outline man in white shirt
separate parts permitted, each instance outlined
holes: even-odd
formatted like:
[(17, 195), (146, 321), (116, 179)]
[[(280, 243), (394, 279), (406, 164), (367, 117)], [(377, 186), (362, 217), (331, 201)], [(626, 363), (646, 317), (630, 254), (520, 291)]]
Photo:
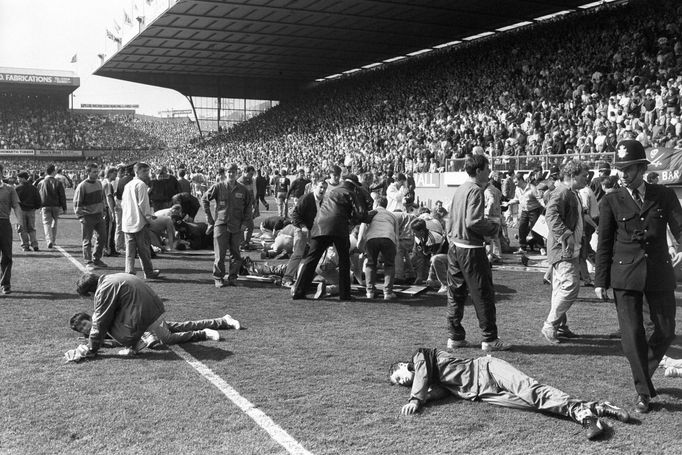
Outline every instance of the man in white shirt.
[(150, 169), (148, 164), (140, 162), (134, 166), (135, 177), (124, 187), (122, 198), (122, 230), (125, 234), (126, 244), (126, 252), (125, 273), (135, 274), (135, 254), (138, 253), (146, 280), (159, 277), (160, 271), (152, 268), (148, 229), (151, 221), (154, 217), (150, 205), (148, 193), (148, 185), (144, 182), (149, 180)]
[(405, 212), (404, 199), (408, 191), (406, 184), (407, 179), (404, 174), (401, 173), (397, 175), (395, 182), (389, 185), (386, 192), (386, 196), (388, 201), (387, 210), (392, 212), (398, 210)]

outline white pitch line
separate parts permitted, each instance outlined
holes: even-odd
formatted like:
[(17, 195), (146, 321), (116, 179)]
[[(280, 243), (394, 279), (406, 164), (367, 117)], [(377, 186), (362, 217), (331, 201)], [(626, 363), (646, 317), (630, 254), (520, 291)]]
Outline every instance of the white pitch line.
[(299, 455), (313, 455), (283, 429), (279, 426), (269, 417), (247, 399), (242, 396), (224, 380), (205, 365), (190, 354), (181, 345), (169, 346), (169, 348), (188, 363), (197, 371), (215, 386), (229, 399), (262, 428), (278, 443), (287, 450), (288, 453)]
[[(216, 387), (231, 401), (248, 416), (259, 426), (270, 435), (272, 439), (293, 455), (313, 455), (307, 450), (289, 434), (262, 411), (247, 399), (240, 395), (235, 389), (203, 363), (195, 358), (179, 345), (169, 347), (174, 353), (184, 360), (201, 375)], [(59, 251), (82, 272), (89, 270), (65, 250), (58, 246), (53, 247)]]

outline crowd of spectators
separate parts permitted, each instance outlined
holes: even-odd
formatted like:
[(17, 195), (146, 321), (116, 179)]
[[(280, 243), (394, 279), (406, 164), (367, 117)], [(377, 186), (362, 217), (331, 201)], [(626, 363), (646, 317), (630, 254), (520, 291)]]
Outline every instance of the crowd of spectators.
[(357, 173), (378, 170), (428, 172), (445, 170), (446, 160), (479, 151), (489, 153), (498, 165), (515, 157), (549, 154), (613, 152), (618, 138), (634, 137), (646, 145), (675, 147), (682, 136), (679, 89), (682, 85), (682, 7), (672, 0), (633, 1), (624, 6), (605, 6), (595, 12), (587, 12), (486, 40), (479, 40), (448, 52), (324, 83), (202, 144), (185, 146), (179, 156), (161, 157), (162, 164), (171, 165), (184, 161), (189, 168), (200, 167), (210, 174), (230, 160), (273, 169), (328, 169), (334, 164), (344, 164)]
[(6, 93), (1, 96), (0, 109), (0, 149), (96, 150), (152, 150), (156, 151), (170, 149), (183, 145), (199, 134), (196, 125), (188, 120), (180, 121), (176, 119), (160, 119), (120, 113), (112, 114), (69, 110), (60, 102), (48, 96), (38, 96)]
[[(447, 51), (324, 83), (259, 115), (205, 141), (190, 141), (197, 135), (192, 124), (165, 123), (134, 116), (101, 116), (48, 112), (32, 104), (0, 106), (0, 147), (67, 147), (121, 149), (101, 159), (108, 164), (144, 159), (155, 168), (166, 166), (171, 170), (183, 167), (193, 173), (198, 167), (211, 178), (229, 162), (292, 173), (302, 167), (311, 173), (326, 172), (334, 165), (341, 165), (356, 173), (440, 172), (447, 169), (448, 160), (472, 153), (489, 153), (495, 168), (533, 168), (532, 157), (549, 154), (591, 154), (589, 162), (613, 151), (619, 138), (636, 138), (646, 146), (682, 147), (682, 119), (680, 115), (680, 90), (682, 83), (682, 7), (672, 0), (636, 0), (624, 5), (609, 5), (487, 39), (477, 40)], [(173, 147), (172, 153), (157, 151)]]

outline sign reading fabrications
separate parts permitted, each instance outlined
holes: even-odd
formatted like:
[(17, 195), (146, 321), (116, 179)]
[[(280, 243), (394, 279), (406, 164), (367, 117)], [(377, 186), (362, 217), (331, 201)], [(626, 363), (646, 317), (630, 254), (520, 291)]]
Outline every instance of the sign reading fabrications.
[(44, 156), (65, 157), (83, 157), (83, 152), (79, 150), (36, 150), (35, 153), (36, 156)]
[(0, 156), (34, 156), (34, 150), (30, 149), (0, 149)]
[(18, 74), (14, 73), (0, 72), (0, 82), (31, 84), (54, 85), (71, 85), (75, 86), (79, 85), (79, 78), (59, 76), (55, 76), (31, 74)]

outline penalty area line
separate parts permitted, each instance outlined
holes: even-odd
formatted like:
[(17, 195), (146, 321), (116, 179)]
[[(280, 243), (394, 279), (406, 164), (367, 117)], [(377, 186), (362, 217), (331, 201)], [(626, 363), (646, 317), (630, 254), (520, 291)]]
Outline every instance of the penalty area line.
[[(307, 450), (297, 441), (282, 428), (278, 425), (268, 416), (247, 399), (240, 395), (237, 391), (218, 375), (179, 345), (168, 346), (176, 355), (188, 363), (191, 367), (212, 384), (224, 395), (260, 427), (269, 434), (272, 439), (285, 449), (289, 453), (293, 455), (313, 455)], [(71, 262), (82, 272), (88, 271), (88, 269), (60, 246), (53, 247), (60, 252), (63, 256)]]

